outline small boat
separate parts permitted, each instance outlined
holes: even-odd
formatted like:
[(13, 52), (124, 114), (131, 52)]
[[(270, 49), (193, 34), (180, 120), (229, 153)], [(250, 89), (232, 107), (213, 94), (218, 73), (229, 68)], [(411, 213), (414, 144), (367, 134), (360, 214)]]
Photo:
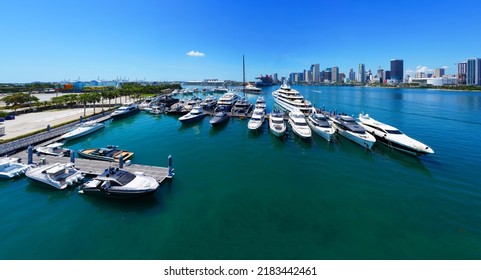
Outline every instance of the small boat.
[(119, 150), (117, 146), (110, 145), (104, 148), (95, 148), (83, 149), (78, 151), (79, 156), (96, 160), (111, 161), (119, 162), (121, 156), (123, 156), (123, 160), (126, 161), (130, 159), (135, 153), (124, 150)]
[(367, 131), (372, 133), (376, 140), (389, 147), (404, 152), (417, 156), (421, 155), (432, 154), (434, 153), (433, 149), (423, 143), (416, 140), (408, 136), (395, 127), (382, 123), (372, 118), (368, 114), (364, 114), (360, 113), (359, 116), (360, 125)]
[(214, 111), (214, 115), (209, 122), (212, 126), (216, 126), (224, 123), (228, 121), (229, 117), (228, 113), (227, 112), (226, 107), (222, 106), (218, 106)]
[(358, 123), (356, 121), (353, 117), (346, 115), (343, 114), (339, 115), (330, 115), (329, 118), (331, 120), (334, 127), (339, 134), (348, 139), (367, 149), (371, 149), (376, 142), (376, 138), (372, 135), (365, 131), (365, 129)]
[(262, 89), (249, 84), (245, 86), (245, 91), (251, 93), (260, 93)]
[(195, 121), (203, 119), (206, 115), (206, 113), (205, 113), (200, 105), (195, 105), (190, 112), (185, 115), (182, 116), (178, 119), (183, 123), (188, 123), (195, 122)]
[(248, 129), (252, 131), (255, 130), (259, 129), (262, 125), (265, 119), (265, 109), (259, 108), (255, 108), (257, 109), (254, 109), (253, 113), (248, 123)]
[(330, 141), (335, 132), (335, 130), (331, 125), (327, 117), (321, 113), (317, 113), (315, 109), (313, 109), (311, 113), (307, 118), (307, 122), (309, 126), (314, 132), (328, 141)]
[(36, 153), (55, 156), (61, 157), (70, 155), (70, 150), (61, 147), (65, 144), (56, 142), (46, 146), (40, 147), (39, 147), (35, 149)]
[(68, 140), (80, 137), (91, 133), (105, 127), (105, 125), (96, 121), (89, 121), (76, 125), (74, 129), (73, 129), (67, 133), (61, 136), (61, 140), (62, 139)]
[(116, 198), (134, 198), (141, 197), (153, 194), (159, 186), (159, 184), (153, 177), (146, 176), (139, 172), (132, 173), (122, 169), (110, 167), (101, 174), (90, 181), (84, 184), (80, 188), (79, 193), (98, 196)]
[(270, 113), (269, 118), (269, 126), (270, 130), (275, 136), (279, 137), (284, 135), (286, 131), (287, 126), (284, 120), (284, 116), (279, 110), (275, 110)]
[(13, 158), (5, 157), (0, 159), (0, 177), (3, 178), (11, 178), (22, 175), (23, 174), (30, 168), (28, 165), (24, 164), (21, 163), (19, 158)]
[(302, 138), (309, 138), (313, 135), (312, 134), (311, 130), (307, 124), (304, 114), (299, 110), (294, 110), (289, 113), (289, 121), (288, 121), (292, 128), (294, 133), (301, 137)]
[(71, 185), (81, 182), (84, 177), (80, 171), (76, 169), (72, 163), (54, 163), (56, 164), (43, 165), (33, 168), (29, 170), (25, 173), (27, 177), (40, 182), (44, 183), (57, 189), (64, 189)]
[(130, 103), (132, 104), (124, 105), (114, 111), (111, 115), (112, 119), (118, 119), (133, 115), (134, 114), (139, 112), (140, 111), (138, 105), (135, 103)]

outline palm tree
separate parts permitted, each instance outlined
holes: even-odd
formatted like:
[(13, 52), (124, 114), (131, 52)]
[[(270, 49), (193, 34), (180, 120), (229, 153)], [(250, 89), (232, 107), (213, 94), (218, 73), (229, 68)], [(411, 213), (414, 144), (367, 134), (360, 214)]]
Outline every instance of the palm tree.
[(90, 103), (91, 97), (89, 93), (83, 93), (78, 96), (78, 98), (79, 102), (83, 103), (84, 107), (84, 118), (86, 115), (86, 106), (89, 101)]
[(88, 101), (94, 104), (93, 110), (93, 114), (95, 114), (95, 104), (101, 100), (101, 94), (98, 92), (91, 92), (89, 95), (90, 100)]

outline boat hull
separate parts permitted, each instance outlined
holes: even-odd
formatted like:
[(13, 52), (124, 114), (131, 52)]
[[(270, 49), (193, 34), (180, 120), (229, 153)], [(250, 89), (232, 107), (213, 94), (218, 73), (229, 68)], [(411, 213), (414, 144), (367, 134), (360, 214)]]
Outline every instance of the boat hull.
[(196, 117), (184, 118), (179, 118), (179, 122), (180, 121), (183, 123), (193, 123), (201, 120), (205, 118), (206, 116), (206, 114), (201, 114), (203, 115), (194, 116)]
[(158, 189), (143, 191), (124, 191), (106, 190), (102, 190), (98, 188), (84, 188), (83, 190), (82, 188), (82, 193), (87, 195), (99, 197), (104, 197), (120, 199), (126, 199), (139, 198), (148, 196), (153, 195), (156, 191)]
[(115, 120), (126, 118), (126, 117), (134, 115), (140, 112), (140, 110), (138, 107), (137, 109), (122, 113), (118, 114), (114, 114), (114, 113), (111, 114), (111, 118)]
[(335, 132), (335, 130), (331, 127), (327, 128), (323, 128), (318, 126), (312, 121), (308, 118), (307, 117), (307, 122), (312, 131), (323, 138), (328, 141), (332, 141), (331, 140)]
[(220, 117), (218, 118), (213, 117), (215, 118), (213, 118), (209, 121), (212, 126), (217, 126), (227, 123), (227, 122), (229, 118), (227, 114), (221, 118)]
[(375, 143), (376, 141), (375, 137), (370, 134), (366, 131), (362, 136), (352, 132), (345, 130), (340, 127), (335, 125), (335, 123), (334, 123), (337, 132), (344, 137), (361, 146), (365, 148), (370, 150)]
[[(118, 162), (119, 160), (120, 154), (119, 157), (111, 157), (92, 154), (90, 152), (98, 149), (83, 149), (85, 150), (80, 150), (77, 152), (79, 156), (90, 159), (106, 161), (113, 162)], [(123, 151), (125, 150), (118, 150), (122, 152), (124, 162), (130, 159), (131, 159), (134, 154), (133, 152)]]
[(94, 132), (101, 129), (102, 128), (106, 127), (102, 124), (102, 125), (97, 126), (90, 128), (92, 129), (85, 130), (79, 133), (68, 133), (62, 136), (61, 138), (65, 140), (69, 140), (81, 137)]

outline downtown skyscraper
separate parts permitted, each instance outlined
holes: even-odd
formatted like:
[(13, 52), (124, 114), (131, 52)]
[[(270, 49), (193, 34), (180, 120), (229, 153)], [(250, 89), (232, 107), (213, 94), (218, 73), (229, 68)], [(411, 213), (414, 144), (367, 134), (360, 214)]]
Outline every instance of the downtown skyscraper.
[(403, 60), (401, 59), (391, 59), (390, 72), (391, 78), (393, 81), (394, 79), (396, 83), (400, 83), (403, 82), (404, 73), (403, 68)]
[(366, 81), (366, 75), (365, 68), (365, 64), (361, 64), (363, 63), (359, 64), (358, 73), (358, 77), (357, 81), (360, 83), (365, 83)]

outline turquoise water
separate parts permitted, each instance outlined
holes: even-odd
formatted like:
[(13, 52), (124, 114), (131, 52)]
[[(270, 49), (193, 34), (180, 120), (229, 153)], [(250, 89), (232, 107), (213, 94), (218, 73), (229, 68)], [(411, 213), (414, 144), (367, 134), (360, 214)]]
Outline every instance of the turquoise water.
[[(62, 191), (51, 190), (24, 178), (0, 182), (0, 203), (2, 210), (0, 217), (0, 259), (481, 259), (481, 189), (478, 181), (481, 164), (481, 95), (477, 93), (419, 90), (335, 87), (295, 87), (317, 106), (357, 115), (361, 110), (379, 120), (397, 127), (409, 135), (431, 146), (436, 154), (418, 158), (394, 151), (378, 144), (370, 152), (339, 136), (332, 144), (315, 135), (311, 141), (300, 140), (291, 133), (282, 141), (269, 134), (267, 122), (260, 133), (249, 133), (246, 120), (231, 119), (225, 126), (213, 130), (206, 117), (201, 123), (185, 126), (171, 115), (153, 116), (143, 112), (127, 119), (108, 123), (106, 128), (89, 136), (70, 142), (66, 146), (76, 150), (113, 144), (135, 152), (133, 163), (166, 166), (168, 154), (172, 155), (176, 174), (173, 181), (164, 183), (155, 196), (131, 201), (108, 200), (80, 195), (73, 189)], [(271, 94), (274, 87), (262, 90), (271, 111), (273, 103)], [(249, 100), (254, 102), (257, 95), (248, 95)]]

